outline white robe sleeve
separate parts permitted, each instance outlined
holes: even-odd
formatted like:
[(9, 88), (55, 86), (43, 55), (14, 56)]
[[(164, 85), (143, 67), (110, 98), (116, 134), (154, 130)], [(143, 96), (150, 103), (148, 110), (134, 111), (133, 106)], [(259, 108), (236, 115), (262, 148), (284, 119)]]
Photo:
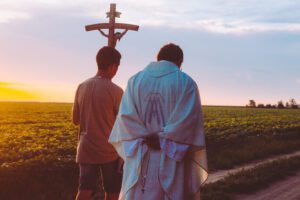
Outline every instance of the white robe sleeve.
[(132, 140), (146, 136), (148, 132), (142, 120), (141, 121), (142, 117), (139, 114), (135, 100), (135, 95), (133, 91), (133, 85), (134, 80), (130, 79), (128, 82), (128, 85), (123, 95), (119, 109), (119, 114), (118, 114), (111, 133), (109, 140), (109, 142), (113, 144), (114, 143), (123, 141), (128, 140)]
[[(185, 155), (189, 147), (189, 145), (181, 144), (162, 138), (160, 138), (160, 146), (161, 148), (166, 154), (168, 156), (176, 161), (181, 161)], [(129, 157), (133, 157), (137, 152), (139, 146), (143, 144), (141, 143), (145, 140), (141, 138), (137, 139), (128, 141), (123, 141), (123, 150), (125, 154), (125, 156)]]
[(141, 143), (145, 140), (141, 138), (137, 139), (128, 141), (123, 141), (123, 148), (124, 148), (123, 150), (125, 154), (125, 156), (129, 157), (133, 157), (137, 152), (139, 146), (143, 144)]

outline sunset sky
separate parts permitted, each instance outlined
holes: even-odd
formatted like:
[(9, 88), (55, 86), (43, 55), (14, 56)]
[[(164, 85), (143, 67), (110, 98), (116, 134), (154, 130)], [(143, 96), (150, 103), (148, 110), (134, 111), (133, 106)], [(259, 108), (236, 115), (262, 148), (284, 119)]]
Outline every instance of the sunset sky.
[(198, 84), (203, 105), (245, 105), (249, 99), (254, 99), (258, 103), (270, 103), (275, 104), (280, 100), (286, 101), (293, 97), (300, 104), (300, 1), (288, 0), (239, 0), (190, 0), (186, 1), (178, 0), (123, 0), (117, 1), (89, 0), (0, 0), (0, 101), (35, 101), (72, 102), (75, 90), (78, 84), (96, 73), (96, 67), (95, 56), (99, 48), (107, 44), (107, 40), (96, 31), (86, 33), (84, 26), (90, 24), (107, 22), (106, 13), (109, 9), (109, 3), (117, 3), (117, 10), (123, 13), (117, 22), (137, 24), (141, 27), (138, 32), (128, 31), (116, 48), (122, 53), (121, 65), (117, 74), (113, 81), (125, 89), (128, 78), (145, 67), (150, 61), (154, 61), (158, 50), (163, 45), (169, 42), (179, 44), (184, 52), (183, 71), (189, 74)]

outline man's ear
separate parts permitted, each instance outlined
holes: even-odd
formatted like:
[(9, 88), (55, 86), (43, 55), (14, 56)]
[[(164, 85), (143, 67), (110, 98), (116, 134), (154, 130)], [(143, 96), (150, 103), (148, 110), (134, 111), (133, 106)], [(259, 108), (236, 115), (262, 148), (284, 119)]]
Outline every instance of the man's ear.
[(116, 68), (116, 64), (111, 64), (109, 67), (109, 69), (115, 69)]
[(113, 64), (113, 67), (117, 70), (119, 65), (117, 64)]

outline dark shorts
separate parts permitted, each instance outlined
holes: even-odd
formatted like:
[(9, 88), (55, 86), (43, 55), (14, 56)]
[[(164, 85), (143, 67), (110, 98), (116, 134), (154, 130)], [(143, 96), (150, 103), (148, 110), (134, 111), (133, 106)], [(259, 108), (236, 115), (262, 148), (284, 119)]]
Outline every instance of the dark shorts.
[(100, 186), (102, 185), (105, 192), (110, 193), (119, 193), (121, 188), (122, 180), (122, 175), (118, 170), (118, 160), (115, 160), (115, 161), (107, 163), (101, 164), (79, 164), (80, 173), (79, 178), (79, 190), (87, 190), (98, 191)]

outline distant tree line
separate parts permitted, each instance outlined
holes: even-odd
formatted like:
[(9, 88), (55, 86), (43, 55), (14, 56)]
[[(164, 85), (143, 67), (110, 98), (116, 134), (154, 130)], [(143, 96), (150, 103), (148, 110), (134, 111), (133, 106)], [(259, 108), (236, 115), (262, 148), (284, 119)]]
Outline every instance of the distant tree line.
[(298, 109), (299, 107), (299, 106), (294, 98), (291, 99), (285, 103), (281, 100), (276, 103), (278, 104), (256, 104), (255, 100), (249, 100), (249, 102), (246, 106), (246, 107), (251, 108), (281, 108), (279, 109), (287, 108)]

